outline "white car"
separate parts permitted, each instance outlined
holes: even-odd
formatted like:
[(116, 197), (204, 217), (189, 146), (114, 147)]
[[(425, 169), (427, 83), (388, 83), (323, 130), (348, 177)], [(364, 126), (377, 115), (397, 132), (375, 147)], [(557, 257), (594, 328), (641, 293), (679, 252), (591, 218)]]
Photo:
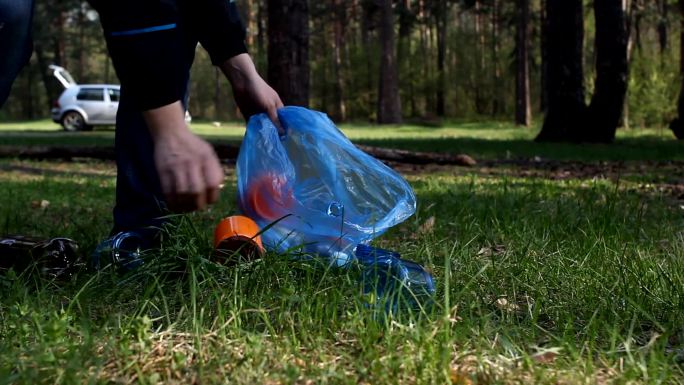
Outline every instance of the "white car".
[[(52, 121), (61, 124), (65, 131), (91, 131), (94, 125), (115, 125), (120, 96), (120, 86), (111, 84), (91, 84), (83, 85), (77, 84), (71, 75), (62, 67), (51, 65), (49, 67), (55, 77), (65, 89), (55, 103), (51, 111)], [(188, 124), (192, 118), (186, 110), (185, 119)]]
[(91, 130), (94, 125), (111, 125), (115, 124), (120, 95), (120, 86), (109, 84), (96, 84), (80, 85), (76, 83), (71, 75), (62, 67), (51, 65), (50, 70), (65, 89), (55, 103), (51, 111), (53, 121), (62, 125), (66, 131), (80, 131)]

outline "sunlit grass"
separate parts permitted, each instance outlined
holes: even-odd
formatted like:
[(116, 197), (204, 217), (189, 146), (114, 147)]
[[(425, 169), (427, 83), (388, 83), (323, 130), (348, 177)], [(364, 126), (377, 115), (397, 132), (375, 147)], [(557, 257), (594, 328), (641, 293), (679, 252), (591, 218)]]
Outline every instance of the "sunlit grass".
[[(420, 202), (415, 216), (385, 235), (377, 242), (429, 267), (439, 284), (435, 307), (428, 314), (406, 313), (394, 319), (378, 317), (360, 291), (357, 270), (329, 270), (311, 263), (293, 262), (283, 255), (266, 255), (265, 260), (248, 266), (225, 268), (208, 260), (213, 227), (221, 217), (235, 213), (235, 176), (231, 170), (221, 202), (207, 212), (189, 215), (168, 231), (162, 250), (149, 254), (146, 266), (123, 278), (106, 271), (98, 275), (85, 272), (69, 283), (52, 283), (35, 276), (0, 276), (0, 383), (36, 384), (43, 383), (244, 383), (341, 383), (345, 384), (448, 383), (475, 384), (682, 383), (684, 324), (684, 212), (680, 202), (648, 180), (660, 181), (659, 168), (643, 169), (640, 181), (596, 178), (553, 180), (519, 176), (513, 168), (504, 174), (447, 168), (435, 174), (414, 173), (408, 176)], [(114, 188), (113, 164), (1, 161), (0, 232), (74, 237), (86, 252), (109, 230)], [(31, 205), (33, 200), (49, 200), (48, 207)]]

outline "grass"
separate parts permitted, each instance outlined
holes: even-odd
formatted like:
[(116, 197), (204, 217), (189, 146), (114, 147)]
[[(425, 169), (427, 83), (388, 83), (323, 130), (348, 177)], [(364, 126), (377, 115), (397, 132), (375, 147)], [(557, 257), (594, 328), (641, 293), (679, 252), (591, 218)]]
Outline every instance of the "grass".
[[(161, 250), (147, 255), (147, 264), (129, 275), (79, 273), (70, 283), (51, 282), (35, 274), (0, 276), (0, 384), (79, 383), (185, 384), (190, 383), (285, 384), (290, 383), (381, 384), (412, 383), (497, 384), (501, 383), (578, 384), (610, 383), (623, 384), (683, 383), (684, 337), (684, 206), (662, 186), (684, 180), (681, 168), (648, 167), (628, 175), (611, 178), (575, 176), (555, 180), (509, 168), (479, 169), (444, 168), (431, 173), (413, 172), (407, 175), (419, 199), (418, 213), (376, 242), (432, 269), (438, 286), (435, 305), (428, 313), (403, 313), (395, 317), (380, 317), (360, 291), (358, 270), (328, 270), (309, 262), (290, 262), (286, 256), (270, 255), (251, 265), (229, 268), (214, 264), (208, 258), (213, 227), (222, 216), (234, 213), (235, 174), (229, 169), (227, 188), (219, 204), (209, 211), (181, 217), (167, 235)], [(109, 231), (114, 193), (114, 169), (112, 163), (70, 163), (0, 160), (0, 232), (73, 237), (87, 252)], [(635, 146), (654, 140), (669, 146), (663, 139), (633, 138)], [(485, 127), (472, 127), (475, 136), (492, 131)], [(49, 200), (45, 208), (31, 202)]]
[[(524, 383), (555, 384), (684, 384), (684, 180), (682, 144), (662, 130), (622, 130), (615, 145), (538, 144), (531, 142), (535, 131), (504, 124), (455, 122), (443, 127), (342, 125), (343, 131), (357, 143), (428, 151), (465, 152), (483, 161), (541, 157), (568, 163), (495, 164), (471, 169), (454, 168), (404, 169), (420, 201), (417, 214), (376, 241), (377, 245), (402, 252), (403, 257), (422, 263), (433, 272), (438, 286), (435, 305), (426, 312), (404, 312), (390, 318), (377, 311), (359, 287), (359, 271), (326, 269), (313, 262), (292, 262), (286, 256), (269, 254), (259, 263), (229, 268), (210, 261), (212, 230), (221, 217), (235, 213), (235, 173), (231, 168), (221, 201), (209, 211), (180, 217), (167, 231), (162, 249), (148, 254), (145, 266), (124, 277), (108, 270), (95, 274), (84, 270), (68, 282), (54, 282), (32, 272), (0, 274), (0, 384), (74, 384), (301, 383), (380, 384), (413, 383), (495, 384)], [(115, 165), (107, 162), (43, 162), (0, 159), (0, 234), (15, 233), (48, 237), (64, 236), (76, 239), (85, 255), (109, 232), (115, 187)], [(113, 129), (107, 128), (85, 133), (64, 133), (50, 121), (0, 123), (0, 145), (113, 145)], [(193, 131), (213, 141), (239, 143), (245, 125), (193, 122)]]
[[(373, 126), (365, 124), (345, 124), (340, 127), (355, 143), (392, 148), (453, 153), (466, 153), (480, 160), (495, 159), (540, 158), (544, 159), (598, 161), (631, 161), (644, 160), (659, 161), (684, 160), (684, 146), (681, 141), (676, 141), (669, 130), (659, 129), (619, 130), (616, 144), (608, 145), (541, 144), (532, 141), (539, 128), (527, 129), (504, 123), (480, 122), (455, 122), (439, 127), (428, 127), (411, 125), (401, 126)], [(62, 131), (59, 126), (48, 120), (0, 123), (0, 145), (113, 145), (114, 130), (110, 127), (99, 128), (92, 132), (68, 133)], [(207, 139), (216, 142), (240, 144), (246, 125), (237, 122), (223, 123), (219, 128), (208, 122), (192, 122), (192, 130)]]

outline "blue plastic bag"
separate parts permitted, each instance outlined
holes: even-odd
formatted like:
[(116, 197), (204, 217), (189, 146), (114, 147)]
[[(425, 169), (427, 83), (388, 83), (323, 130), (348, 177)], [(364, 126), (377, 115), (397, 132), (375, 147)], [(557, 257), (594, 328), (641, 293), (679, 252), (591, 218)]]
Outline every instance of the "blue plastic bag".
[(243, 213), (255, 220), (264, 231), (262, 237), (265, 247), (278, 252), (298, 252), (330, 258), (331, 262), (343, 266), (353, 258), (354, 247), (358, 244), (367, 243), (393, 226), (405, 220), (415, 212), (416, 200), (410, 185), (397, 173), (379, 161), (355, 147), (325, 114), (299, 107), (285, 107), (278, 111), (279, 119), (286, 133), (280, 136), (277, 129), (265, 114), (255, 115), (250, 119), (237, 162), (238, 202)]

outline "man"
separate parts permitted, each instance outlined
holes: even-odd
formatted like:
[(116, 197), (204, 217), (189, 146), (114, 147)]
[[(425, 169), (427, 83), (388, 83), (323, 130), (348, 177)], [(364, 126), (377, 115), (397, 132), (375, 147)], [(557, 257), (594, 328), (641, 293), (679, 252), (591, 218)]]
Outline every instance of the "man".
[[(216, 201), (224, 175), (218, 159), (211, 146), (190, 131), (184, 119), (190, 70), (198, 41), (208, 52), (214, 65), (219, 66), (232, 85), (237, 104), (245, 117), (265, 111), (278, 126), (276, 110), (283, 106), (279, 96), (258, 74), (244, 44), (245, 31), (233, 0), (90, 0), (91, 5), (99, 12), (109, 51), (122, 87), (116, 126), (117, 178), (113, 236), (102, 246), (116, 249), (132, 238), (141, 244), (154, 237), (155, 230), (163, 224), (167, 209), (179, 212), (199, 210)], [(21, 2), (21, 0), (0, 0), (4, 4)]]
[(33, 2), (24, 0), (0, 0), (0, 58), (0, 101), (0, 109), (8, 97), (13, 82), (21, 69), (28, 61), (31, 55), (31, 22), (33, 11)]

